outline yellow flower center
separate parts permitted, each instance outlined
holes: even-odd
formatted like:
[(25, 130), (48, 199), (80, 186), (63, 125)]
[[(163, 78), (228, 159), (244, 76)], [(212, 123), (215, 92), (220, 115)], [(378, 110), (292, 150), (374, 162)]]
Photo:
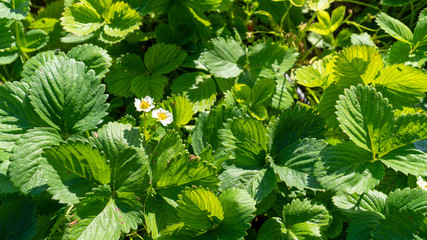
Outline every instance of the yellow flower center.
[(167, 117), (166, 113), (159, 113), (158, 116), (159, 119), (162, 120), (166, 120), (167, 118)]
[(140, 108), (143, 109), (148, 109), (150, 106), (151, 105), (147, 102), (143, 100), (142, 100), (140, 104)]

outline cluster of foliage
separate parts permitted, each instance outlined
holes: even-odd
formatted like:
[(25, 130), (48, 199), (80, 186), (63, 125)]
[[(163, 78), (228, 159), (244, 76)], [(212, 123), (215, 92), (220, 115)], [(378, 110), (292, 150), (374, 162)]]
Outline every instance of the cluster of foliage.
[(424, 68), (427, 60), (427, 2), (412, 0), (275, 0), (80, 0), (35, 1), (23, 0), (0, 0), (0, 235), (2, 239), (184, 239), (358, 239), (427, 239), (427, 75)]

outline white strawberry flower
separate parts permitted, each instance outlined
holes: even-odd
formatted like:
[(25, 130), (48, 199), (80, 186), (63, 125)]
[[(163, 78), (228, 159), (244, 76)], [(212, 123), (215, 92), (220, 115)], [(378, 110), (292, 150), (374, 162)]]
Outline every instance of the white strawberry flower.
[(425, 180), (421, 177), (419, 176), (418, 175), (417, 182), (418, 187), (422, 189), (423, 190), (427, 191), (427, 181), (423, 181)]
[(169, 111), (162, 109), (164, 108), (161, 108), (153, 110), (152, 115), (152, 117), (157, 119), (164, 125), (162, 126), (166, 126), (169, 124), (173, 121), (173, 116)]
[(155, 106), (155, 105), (152, 98), (148, 96), (144, 97), (146, 98), (140, 99), (135, 98), (135, 102), (134, 103), (137, 110), (137, 111), (150, 112)]

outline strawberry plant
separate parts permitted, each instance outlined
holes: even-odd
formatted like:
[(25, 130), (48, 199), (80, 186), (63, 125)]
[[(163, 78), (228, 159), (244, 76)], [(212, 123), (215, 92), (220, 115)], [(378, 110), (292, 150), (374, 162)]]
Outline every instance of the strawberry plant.
[(108, 0), (56, 1), (0, 0), (0, 173), (0, 235), (2, 239), (35, 239), (110, 240), (123, 239), (218, 239), (223, 240), (254, 239), (427, 239), (427, 74), (425, 70), (427, 38), (427, 2), (421, 1), (279, 0), (142, 1), (132, 0), (112, 1)]

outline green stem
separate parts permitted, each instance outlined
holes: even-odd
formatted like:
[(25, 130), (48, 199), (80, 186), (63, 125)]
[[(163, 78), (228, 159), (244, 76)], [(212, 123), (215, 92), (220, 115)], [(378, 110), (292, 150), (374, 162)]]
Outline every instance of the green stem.
[[(6, 78), (4, 82), (8, 82), (7, 81), (8, 78), (10, 81), (11, 78), (9, 73), (8, 70), (5, 65), (2, 65), (4, 71), (7, 79)], [(3, 75), (2, 77), (4, 78)]]
[(22, 49), (22, 45), (19, 30), (18, 22), (16, 19), (14, 23), (15, 30), (15, 34), (16, 44), (18, 49), (22, 56), (24, 56), (24, 62), (30, 59), (29, 55), (25, 52)]
[(313, 92), (310, 88), (306, 88), (306, 89), (311, 95), (316, 103), (317, 104), (320, 102), (316, 95), (314, 91)]
[(144, 130), (143, 128), (144, 134), (144, 141), (145, 143), (148, 142), (149, 138), (149, 135), (147, 129), (147, 113), (144, 112), (143, 115), (143, 126)]
[[(293, 5), (291, 3), (290, 5), (287, 9), (285, 13), (282, 17), (280, 23), (280, 30), (283, 31), (283, 25), (284, 21), (288, 15), (290, 11), (290, 9), (291, 9)], [(286, 5), (285, 1), (284, 4)]]
[(376, 10), (380, 10), (377, 6), (370, 4), (355, 0), (335, 0), (335, 2), (345, 2), (352, 3), (368, 7), (372, 8)]
[(308, 22), (301, 30), (298, 36), (298, 42), (302, 42), (301, 41), (307, 30), (314, 20), (317, 15), (317, 12), (315, 12)]
[(361, 31), (363, 31), (360, 29), (364, 29), (369, 31), (376, 32), (380, 30), (378, 28), (377, 30), (369, 28), (355, 22), (347, 20), (346, 22), (347, 24), (351, 24), (355, 26)]

